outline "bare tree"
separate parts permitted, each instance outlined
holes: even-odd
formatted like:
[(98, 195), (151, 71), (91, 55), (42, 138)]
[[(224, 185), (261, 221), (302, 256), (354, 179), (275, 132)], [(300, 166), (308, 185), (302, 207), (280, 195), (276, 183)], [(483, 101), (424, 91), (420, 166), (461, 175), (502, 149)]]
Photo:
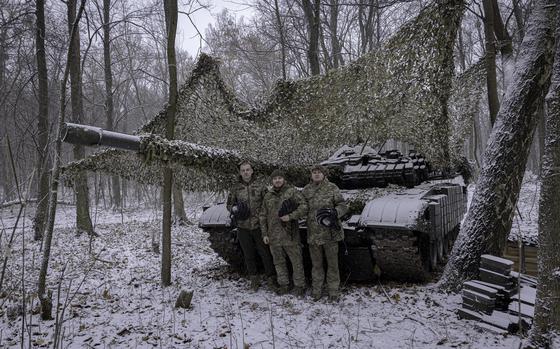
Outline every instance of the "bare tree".
[(280, 12), (280, 8), (278, 0), (274, 0), (274, 10), (276, 22), (278, 29), (279, 38), (280, 42), (281, 57), (282, 73), (282, 80), (286, 80), (287, 76), (286, 65), (286, 43), (283, 20)]
[(41, 306), (41, 317), (45, 320), (52, 319), (52, 301), (50, 293), (47, 292), (46, 281), (50, 257), (50, 253), (56, 213), (62, 148), (62, 142), (60, 132), (65, 119), (66, 107), (66, 87), (68, 79), (72, 57), (72, 52), (76, 49), (72, 46), (76, 45), (75, 38), (78, 31), (78, 24), (84, 10), (85, 0), (82, 0), (77, 15), (74, 16), (74, 20), (70, 26), (70, 33), (66, 64), (60, 88), (60, 109), (58, 119), (58, 133), (56, 141), (54, 164), (50, 190), (48, 221), (44, 238), (42, 262), (38, 280), (38, 296)]
[[(169, 77), (169, 91), (166, 120), (166, 139), (173, 139), (174, 135), (174, 126), (178, 95), (177, 88), (177, 71), (175, 51), (175, 42), (177, 26), (177, 19), (178, 13), (177, 0), (164, 0), (165, 17), (167, 36), (167, 58)], [(171, 261), (172, 257), (171, 244), (171, 213), (172, 207), (171, 203), (173, 178), (172, 171), (169, 167), (164, 167), (163, 205), (162, 251), (162, 264), (161, 268), (162, 286), (169, 286), (171, 283)]]
[[(69, 69), (71, 84), (71, 96), (72, 116), (71, 120), (76, 123), (84, 123), (84, 117), (82, 87), (81, 59), (80, 48), (80, 36), (78, 30), (72, 39), (76, 42), (71, 45), (73, 49), (70, 55), (70, 65)], [(94, 233), (89, 211), (89, 193), (87, 181), (87, 176), (84, 171), (76, 177), (75, 184), (77, 213), (76, 222), (78, 231), (90, 234)], [(76, 0), (68, 0), (67, 5), (68, 29), (72, 33), (72, 27), (76, 17)], [(73, 145), (73, 155), (75, 160), (82, 159), (85, 155), (84, 147), (79, 145)]]
[[(103, 0), (103, 52), (104, 60), (105, 94), (105, 104), (106, 126), (108, 130), (113, 130), (115, 126), (114, 123), (114, 111), (113, 88), (113, 78), (111, 56), (111, 25), (110, 14), (111, 0)], [(120, 180), (118, 176), (111, 176), (112, 194), (112, 207), (117, 208), (122, 207), (122, 203), (120, 187)]]
[(37, 71), (38, 83), (39, 87), (38, 92), (38, 100), (39, 108), (37, 116), (37, 132), (38, 136), (37, 151), (37, 163), (36, 167), (39, 178), (37, 192), (37, 207), (34, 220), (34, 240), (41, 240), (44, 231), (48, 206), (49, 171), (50, 165), (48, 158), (49, 151), (48, 144), (49, 132), (48, 119), (49, 105), (48, 82), (48, 75), (46, 59), (45, 40), (45, 15), (44, 0), (36, 0), (36, 49)]
[(487, 92), (490, 120), (492, 125), (494, 125), (499, 109), (499, 99), (497, 86), (496, 69), (496, 42), (494, 34), (494, 8), (491, 0), (483, 0), (484, 13), (483, 24), (484, 22), (485, 44), (486, 76), (487, 86)]
[(316, 75), (320, 74), (319, 47), (320, 16), (320, 0), (302, 0), (302, 8), (304, 12), (308, 29), (308, 38), (307, 57), (311, 75)]
[(531, 35), (526, 35), (521, 47), (520, 56), (511, 85), (506, 94), (484, 155), (483, 164), (471, 205), (440, 282), (440, 286), (451, 289), (459, 288), (463, 280), (477, 276), (481, 253), (487, 252), (501, 256), (506, 244), (533, 135), (537, 122), (536, 114), (549, 85), (553, 56), (553, 32), (555, 7), (552, 0), (541, 0), (536, 2), (536, 7), (532, 15), (527, 31)]

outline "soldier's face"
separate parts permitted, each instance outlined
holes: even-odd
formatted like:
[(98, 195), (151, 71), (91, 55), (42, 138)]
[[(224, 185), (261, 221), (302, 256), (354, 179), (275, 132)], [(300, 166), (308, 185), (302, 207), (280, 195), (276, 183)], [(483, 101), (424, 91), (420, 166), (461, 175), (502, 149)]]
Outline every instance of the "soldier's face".
[(314, 183), (318, 183), (324, 180), (324, 175), (320, 170), (316, 169), (314, 169), (311, 173), (311, 178)]
[(284, 178), (280, 176), (275, 176), (277, 177), (273, 177), (272, 182), (274, 188), (280, 188), (284, 185), (285, 181), (285, 179)]
[(247, 182), (250, 181), (253, 173), (253, 170), (250, 164), (244, 164), (240, 166), (240, 168), (239, 173), (243, 180)]

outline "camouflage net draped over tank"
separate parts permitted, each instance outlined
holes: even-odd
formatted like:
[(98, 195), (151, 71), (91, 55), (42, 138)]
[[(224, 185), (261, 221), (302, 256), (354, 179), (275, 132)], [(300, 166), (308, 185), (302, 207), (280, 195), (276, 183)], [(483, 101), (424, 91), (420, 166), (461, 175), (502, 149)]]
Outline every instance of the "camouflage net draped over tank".
[[(214, 189), (227, 188), (236, 169), (233, 164), (241, 158), (255, 159), (265, 169), (288, 164), (300, 168), (325, 158), (334, 149), (345, 143), (355, 143), (359, 140), (382, 141), (389, 138), (398, 139), (413, 145), (436, 165), (445, 166), (458, 157), (460, 148), (450, 145), (450, 138), (456, 144), (461, 141), (451, 137), (451, 129), (461, 140), (470, 128), (471, 108), (464, 108), (468, 103), (452, 108), (453, 121), (449, 116), (447, 105), (452, 88), (453, 72), (453, 46), (464, 8), (464, 0), (437, 0), (422, 11), (418, 17), (401, 28), (379, 51), (366, 54), (347, 66), (328, 72), (324, 75), (293, 81), (280, 81), (260, 108), (248, 109), (224, 83), (219, 72), (218, 61), (206, 55), (201, 55), (190, 77), (180, 90), (176, 117), (175, 134), (176, 139), (210, 147), (205, 149), (229, 149), (228, 161), (213, 151), (198, 152), (193, 162), (188, 153), (172, 166), (177, 170), (175, 177), (188, 188), (192, 187)], [(149, 163), (138, 161), (138, 156), (120, 151), (105, 151), (66, 167), (64, 175), (68, 180), (81, 170), (100, 170), (121, 175), (141, 182), (156, 184), (161, 182), (161, 170), (157, 167), (169, 157), (157, 158), (164, 153), (156, 152)], [(165, 107), (154, 119), (139, 130), (139, 134), (165, 134)], [(157, 138), (143, 138), (148, 141), (157, 145)], [(463, 121), (457, 130), (455, 119)]]

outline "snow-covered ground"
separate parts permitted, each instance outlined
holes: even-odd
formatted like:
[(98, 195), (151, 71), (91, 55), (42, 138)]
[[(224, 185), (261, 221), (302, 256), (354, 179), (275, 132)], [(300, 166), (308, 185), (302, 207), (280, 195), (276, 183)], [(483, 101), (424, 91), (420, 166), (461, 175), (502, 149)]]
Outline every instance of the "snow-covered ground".
[[(17, 310), (22, 306), (21, 279), (25, 280), (26, 309), (37, 310), (36, 284), (41, 258), (40, 244), (32, 242), (31, 220), (33, 216), (33, 207), (25, 209), (25, 220), (20, 221), (11, 253), (7, 254), (6, 244), (16, 220), (18, 206), (0, 209), (3, 256), (8, 258), (0, 311), (0, 347), (18, 348), (23, 338), (24, 346), (52, 347), (56, 323), (61, 324), (59, 341), (62, 348), (137, 348), (150, 347), (173, 348), (450, 348), (511, 348), (519, 346), (520, 338), (512, 335), (500, 335), (482, 331), (472, 322), (458, 319), (456, 313), (461, 301), (460, 295), (439, 293), (432, 284), (410, 285), (392, 283), (357, 285), (345, 285), (341, 302), (332, 304), (324, 300), (313, 302), (309, 296), (301, 300), (291, 295), (278, 296), (266, 287), (255, 292), (250, 290), (248, 281), (230, 269), (210, 247), (205, 233), (195, 225), (173, 227), (173, 285), (166, 288), (160, 287), (160, 255), (151, 252), (152, 234), (159, 234), (161, 213), (143, 209), (122, 212), (94, 209), (93, 217), (99, 237), (92, 240), (86, 235), (77, 236), (74, 230), (74, 206), (61, 205), (58, 211), (48, 279), (48, 283), (58, 307), (58, 320), (41, 321), (38, 315), (27, 312), (22, 337), (22, 319)], [(180, 290), (194, 290), (192, 306), (189, 310), (173, 308)], [(522, 215), (530, 201), (530, 194), (522, 195)], [(190, 210), (194, 222), (201, 210)], [(26, 237), (23, 251), (22, 231)]]

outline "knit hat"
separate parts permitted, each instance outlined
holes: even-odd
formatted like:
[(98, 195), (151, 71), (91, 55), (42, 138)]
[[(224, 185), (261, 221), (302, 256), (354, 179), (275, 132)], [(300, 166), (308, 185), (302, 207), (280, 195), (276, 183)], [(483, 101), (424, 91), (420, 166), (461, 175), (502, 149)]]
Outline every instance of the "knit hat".
[(312, 166), (310, 170), (312, 172), (316, 170), (318, 170), (326, 177), (328, 174), (328, 169), (326, 167), (319, 164)]
[(279, 169), (276, 169), (272, 172), (271, 177), (271, 178), (278, 177), (286, 178), (285, 177), (285, 172), (283, 170)]

